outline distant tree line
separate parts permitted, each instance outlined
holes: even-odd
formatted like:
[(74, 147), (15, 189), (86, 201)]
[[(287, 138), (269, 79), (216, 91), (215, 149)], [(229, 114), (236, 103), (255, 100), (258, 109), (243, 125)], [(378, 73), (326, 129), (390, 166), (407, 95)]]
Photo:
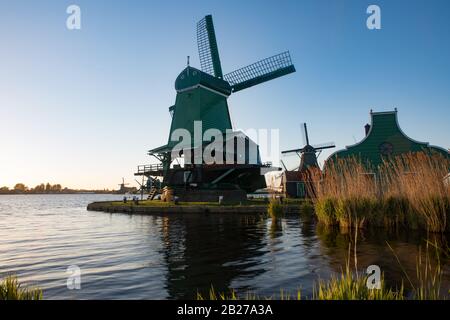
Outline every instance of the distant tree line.
[(66, 187), (63, 188), (60, 184), (55, 184), (45, 183), (47, 184), (42, 183), (38, 185), (33, 188), (29, 188), (29, 187), (22, 183), (17, 183), (12, 190), (6, 186), (0, 187), (0, 194), (58, 194), (81, 193), (89, 192), (96, 193), (111, 193), (110, 189), (96, 190), (74, 189), (70, 189)]

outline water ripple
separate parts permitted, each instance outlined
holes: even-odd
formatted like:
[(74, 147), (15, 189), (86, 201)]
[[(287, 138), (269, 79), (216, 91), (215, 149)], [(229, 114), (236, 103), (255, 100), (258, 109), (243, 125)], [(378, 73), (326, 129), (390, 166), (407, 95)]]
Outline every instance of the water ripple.
[[(154, 299), (193, 298), (197, 292), (207, 291), (212, 284), (219, 292), (231, 287), (243, 291), (255, 291), (262, 295), (270, 296), (281, 289), (294, 291), (301, 287), (304, 294), (311, 294), (313, 282), (320, 278), (326, 278), (343, 267), (350, 240), (349, 236), (338, 232), (323, 231), (313, 223), (304, 222), (296, 216), (275, 220), (262, 217), (233, 215), (200, 215), (161, 217), (137, 215), (113, 214), (86, 211), (86, 205), (91, 201), (121, 199), (120, 195), (20, 195), (14, 196), (0, 196), (0, 276), (15, 272), (26, 285), (36, 285), (44, 289), (45, 299)], [(419, 235), (364, 234), (358, 246), (359, 265), (379, 264), (386, 273), (386, 278), (396, 280), (401, 278), (401, 271), (385, 244), (386, 239), (394, 247), (406, 269), (415, 275), (415, 257), (423, 237)], [(81, 267), (81, 290), (69, 290), (66, 285), (68, 274), (66, 270), (71, 264)], [(450, 277), (449, 263), (444, 264), (444, 278), (446, 286)]]

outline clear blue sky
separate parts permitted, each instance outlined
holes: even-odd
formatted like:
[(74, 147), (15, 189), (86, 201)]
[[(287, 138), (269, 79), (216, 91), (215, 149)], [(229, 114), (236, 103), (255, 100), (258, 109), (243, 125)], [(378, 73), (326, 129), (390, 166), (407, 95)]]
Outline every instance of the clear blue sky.
[[(232, 95), (229, 102), (233, 123), (238, 128), (280, 128), (281, 149), (298, 147), (301, 143), (299, 123), (308, 122), (311, 142), (316, 143), (333, 141), (339, 149), (363, 138), (363, 125), (369, 121), (369, 110), (382, 111), (398, 108), (400, 125), (411, 138), (449, 148), (450, 126), (450, 1), (351, 0), (241, 1), (81, 1), (44, 1), (0, 0), (0, 185), (13, 186), (17, 181), (33, 186), (41, 182), (59, 183), (71, 187), (100, 188), (116, 188), (122, 177), (132, 183), (135, 166), (149, 162), (146, 151), (167, 142), (170, 120), (168, 108), (175, 100), (174, 80), (186, 63), (186, 56), (191, 55), (191, 65), (199, 67), (196, 43), (196, 22), (206, 14), (213, 14), (223, 69), (228, 72), (284, 50), (289, 49), (298, 72)], [(82, 12), (82, 31), (69, 31), (66, 27), (66, 7), (71, 4), (80, 5)], [(366, 10), (369, 4), (379, 4), (382, 15), (382, 30), (371, 31), (366, 28)], [(319, 157), (322, 162), (329, 152)]]

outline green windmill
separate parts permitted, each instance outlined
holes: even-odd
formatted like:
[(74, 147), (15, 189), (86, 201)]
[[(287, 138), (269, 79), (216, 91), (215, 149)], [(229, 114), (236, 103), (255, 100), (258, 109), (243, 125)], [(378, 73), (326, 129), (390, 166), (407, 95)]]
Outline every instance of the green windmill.
[[(224, 75), (222, 70), (212, 17), (208, 15), (197, 23), (197, 39), (201, 70), (191, 67), (188, 59), (188, 66), (176, 77), (175, 88), (177, 93), (175, 104), (169, 108), (172, 119), (169, 137), (167, 144), (149, 151), (149, 155), (156, 157), (161, 163), (161, 165), (139, 166), (136, 175), (162, 176), (164, 185), (175, 186), (186, 185), (211, 188), (218, 188), (232, 185), (247, 191), (252, 191), (265, 186), (264, 177), (261, 176), (261, 167), (265, 166), (261, 161), (258, 153), (255, 161), (246, 161), (238, 163), (237, 158), (248, 158), (248, 149), (254, 147), (259, 148), (256, 144), (241, 132), (234, 132), (232, 139), (244, 141), (246, 148), (245, 154), (234, 155), (234, 161), (221, 164), (208, 164), (204, 163), (188, 164), (174, 163), (173, 151), (179, 144), (179, 139), (173, 139), (173, 135), (179, 129), (186, 130), (194, 140), (195, 134), (203, 136), (204, 132), (210, 129), (219, 130), (224, 136), (233, 129), (230, 116), (227, 100), (231, 94), (270, 80), (295, 72), (289, 52), (284, 52), (257, 62), (250, 65)], [(196, 148), (204, 149), (205, 145), (191, 141), (192, 151)], [(197, 127), (201, 121), (201, 128)]]

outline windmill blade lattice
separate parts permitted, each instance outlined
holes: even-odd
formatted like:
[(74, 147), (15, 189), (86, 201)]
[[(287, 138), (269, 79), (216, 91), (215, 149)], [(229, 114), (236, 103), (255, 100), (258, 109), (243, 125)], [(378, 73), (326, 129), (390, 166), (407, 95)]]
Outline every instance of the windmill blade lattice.
[(224, 80), (229, 82), (234, 92), (242, 90), (261, 83), (295, 72), (295, 68), (292, 63), (290, 53), (287, 51), (262, 60), (224, 75)]
[(222, 78), (223, 76), (218, 49), (212, 17), (211, 15), (208, 15), (198, 22), (197, 27), (197, 39), (200, 62), (202, 71), (219, 78)]

